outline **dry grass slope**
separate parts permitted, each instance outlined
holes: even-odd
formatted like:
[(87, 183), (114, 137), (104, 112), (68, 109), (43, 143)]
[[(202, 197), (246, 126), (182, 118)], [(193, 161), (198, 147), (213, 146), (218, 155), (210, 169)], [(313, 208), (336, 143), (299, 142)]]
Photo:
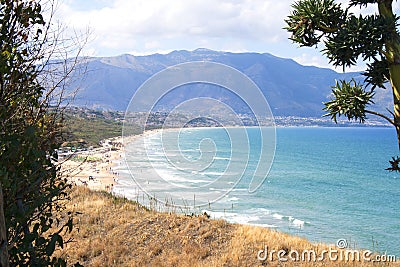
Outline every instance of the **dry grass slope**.
[(72, 263), (78, 261), (85, 266), (395, 266), (387, 264), (332, 262), (327, 261), (312, 263), (289, 262), (283, 263), (276, 260), (263, 262), (257, 259), (257, 252), (267, 244), (269, 249), (289, 251), (293, 249), (301, 250), (310, 249), (320, 252), (328, 247), (322, 244), (311, 244), (306, 240), (259, 227), (231, 224), (221, 220), (212, 220), (202, 216), (194, 217), (150, 211), (143, 207), (129, 200), (114, 197), (106, 193), (91, 191), (85, 188), (78, 187), (73, 190), (71, 200), (68, 204), (69, 211), (78, 211), (83, 213), (76, 218), (76, 227), (70, 235), (75, 241), (68, 244), (63, 250), (58, 252)]

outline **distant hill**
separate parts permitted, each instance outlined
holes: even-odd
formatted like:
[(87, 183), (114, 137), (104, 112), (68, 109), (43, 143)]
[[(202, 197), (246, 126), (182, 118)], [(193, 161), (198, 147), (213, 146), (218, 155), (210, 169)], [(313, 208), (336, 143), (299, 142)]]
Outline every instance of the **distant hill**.
[[(71, 90), (77, 86), (81, 88), (75, 100), (74, 104), (78, 106), (85, 106), (89, 108), (108, 110), (125, 110), (132, 96), (142, 83), (154, 74), (169, 66), (192, 61), (211, 61), (228, 65), (239, 70), (248, 76), (259, 86), (269, 103), (274, 115), (283, 116), (320, 117), (322, 113), (323, 102), (328, 101), (332, 85), (339, 79), (349, 79), (354, 76), (359, 80), (363, 79), (359, 73), (338, 73), (330, 69), (301, 65), (290, 59), (280, 58), (267, 53), (241, 53), (219, 52), (206, 49), (198, 49), (193, 51), (174, 51), (165, 55), (157, 54), (145, 56), (122, 55), (114, 57), (99, 57), (89, 58), (87, 65), (88, 72), (83, 82), (71, 85)], [(233, 99), (220, 88), (202, 85), (197, 85), (187, 90), (182, 89), (177, 95), (165, 100), (161, 105), (172, 106), (185, 99), (201, 96), (208, 96), (219, 99), (223, 99), (237, 110), (241, 110), (240, 103)], [(379, 104), (375, 109), (381, 111), (390, 106), (392, 99), (390, 90), (377, 90), (381, 92), (377, 96)]]

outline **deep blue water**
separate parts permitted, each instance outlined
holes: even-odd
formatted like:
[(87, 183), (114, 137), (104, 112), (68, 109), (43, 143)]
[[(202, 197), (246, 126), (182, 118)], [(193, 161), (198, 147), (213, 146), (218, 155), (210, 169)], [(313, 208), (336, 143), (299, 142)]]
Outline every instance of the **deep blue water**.
[(387, 128), (283, 128), (277, 130), (277, 148), (274, 162), (268, 180), (256, 194), (256, 199), (265, 200), (258, 203), (268, 210), (284, 215), (291, 216), (305, 222), (304, 226), (300, 229), (292, 228), (290, 224), (280, 227), (283, 231), (295, 232), (312, 240), (333, 243), (340, 238), (345, 238), (359, 247), (383, 251), (387, 250), (400, 256), (400, 212), (400, 177), (398, 173), (393, 173), (383, 170), (389, 166), (388, 159), (398, 154), (395, 131)]
[[(156, 196), (164, 193), (179, 192), (188, 196), (209, 191), (227, 193), (219, 200), (201, 209), (210, 213), (214, 217), (222, 217), (232, 222), (256, 224), (303, 236), (314, 242), (334, 243), (341, 238), (346, 238), (352, 247), (383, 251), (400, 256), (400, 174), (384, 171), (389, 165), (388, 160), (398, 154), (395, 131), (390, 128), (277, 128), (276, 133), (276, 149), (273, 163), (265, 182), (253, 194), (247, 191), (248, 185), (256, 167), (260, 148), (259, 129), (247, 128), (248, 142), (241, 141), (239, 146), (232, 146), (231, 141), (235, 135), (234, 131), (227, 134), (226, 129), (213, 129), (193, 129), (183, 130), (180, 134), (178, 145), (175, 150), (168, 147), (176, 138), (167, 134), (150, 136), (145, 141), (148, 158), (153, 163), (152, 167), (147, 166), (137, 143), (127, 147), (127, 160), (131, 167), (131, 173), (140, 184), (145, 184), (149, 193)], [(119, 191), (129, 196), (129, 183), (123, 180), (133, 179), (127, 176), (121, 180)], [(170, 187), (157, 180), (153, 180), (154, 172), (146, 172), (147, 169), (157, 169), (157, 173), (170, 183)], [(229, 180), (217, 180), (224, 173)], [(200, 161), (214, 159), (203, 166)], [(233, 183), (243, 174), (243, 179), (237, 184)], [(228, 189), (224, 192), (220, 187), (225, 184)], [(188, 164), (183, 166), (179, 164), (186, 160)], [(242, 170), (245, 162), (246, 170)]]

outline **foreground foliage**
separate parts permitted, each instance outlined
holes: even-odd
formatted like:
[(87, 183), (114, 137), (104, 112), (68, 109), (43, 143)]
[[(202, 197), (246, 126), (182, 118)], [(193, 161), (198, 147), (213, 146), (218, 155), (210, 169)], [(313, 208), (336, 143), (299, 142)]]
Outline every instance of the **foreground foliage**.
[(72, 230), (72, 219), (71, 214), (61, 212), (65, 206), (60, 202), (68, 198), (66, 191), (69, 187), (66, 180), (62, 178), (58, 172), (59, 168), (53, 163), (57, 156), (54, 151), (60, 144), (60, 132), (62, 120), (62, 113), (58, 107), (59, 102), (48, 112), (57, 86), (45, 89), (44, 69), (55, 50), (56, 42), (50, 43), (50, 31), (42, 16), (42, 5), (37, 1), (1, 0), (0, 5), (0, 191), (0, 252), (1, 266), (62, 266), (66, 264), (64, 260), (53, 256), (55, 249), (64, 245), (63, 232)]

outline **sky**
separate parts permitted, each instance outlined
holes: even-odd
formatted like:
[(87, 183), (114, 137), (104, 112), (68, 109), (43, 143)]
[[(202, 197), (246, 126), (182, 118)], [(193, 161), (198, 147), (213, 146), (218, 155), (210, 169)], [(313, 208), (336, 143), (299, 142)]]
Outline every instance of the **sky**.
[[(321, 67), (331, 67), (319, 51), (322, 47), (316, 48), (300, 48), (289, 40), (290, 34), (283, 29), (285, 25), (284, 20), (289, 14), (294, 0), (167, 0), (59, 0), (56, 10), (55, 20), (65, 25), (72, 32), (83, 32), (90, 31), (89, 42), (85, 45), (84, 54), (91, 56), (115, 56), (123, 54), (144, 55), (159, 53), (164, 54), (176, 50), (193, 50), (199, 48), (206, 48), (217, 51), (270, 53), (283, 58), (291, 58), (304, 65), (311, 65)], [(394, 1), (395, 12), (400, 15), (400, 2)], [(372, 7), (368, 9), (366, 13), (372, 13), (376, 10)], [(363, 69), (362, 65), (351, 70)], [(357, 8), (353, 12), (359, 13), (361, 9)], [(345, 5), (349, 1), (339, 0)]]

